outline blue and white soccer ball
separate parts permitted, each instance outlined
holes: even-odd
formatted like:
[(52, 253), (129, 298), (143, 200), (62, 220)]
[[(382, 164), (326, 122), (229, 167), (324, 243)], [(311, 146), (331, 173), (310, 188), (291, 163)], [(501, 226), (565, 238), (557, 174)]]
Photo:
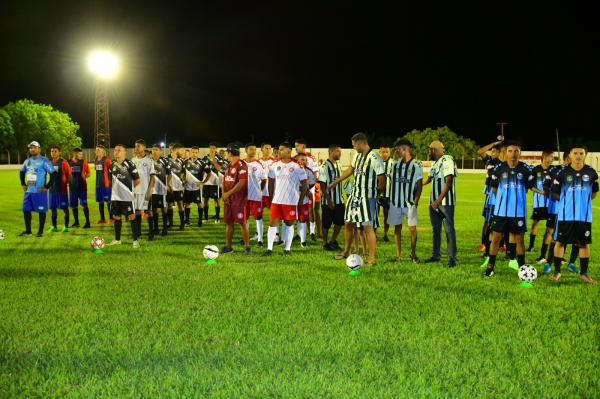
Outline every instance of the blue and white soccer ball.
[(4, 240), (5, 238), (5, 234), (3, 230), (1, 228), (0, 231), (0, 240)]
[(535, 267), (531, 265), (521, 265), (518, 271), (519, 280), (531, 283), (535, 281), (537, 277), (537, 271)]
[(346, 258), (346, 263), (347, 267), (351, 270), (358, 270), (362, 267), (363, 262), (362, 258), (357, 254), (352, 254)]
[(206, 245), (203, 250), (203, 255), (205, 259), (212, 260), (216, 259), (219, 255), (219, 250), (217, 246), (213, 245)]

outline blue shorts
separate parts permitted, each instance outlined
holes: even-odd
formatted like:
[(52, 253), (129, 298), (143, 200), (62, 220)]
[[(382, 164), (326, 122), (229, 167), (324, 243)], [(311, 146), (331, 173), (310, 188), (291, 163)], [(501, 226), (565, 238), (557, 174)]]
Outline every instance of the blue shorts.
[(23, 206), (22, 208), (23, 212), (30, 212), (32, 211), (40, 213), (46, 213), (48, 209), (48, 192), (34, 193), (26, 192), (24, 197)]
[(96, 194), (95, 198), (96, 202), (110, 202), (111, 194), (111, 188), (100, 187), (96, 187)]
[(74, 208), (78, 206), (78, 200), (82, 207), (86, 207), (87, 205), (87, 192), (71, 192), (69, 198), (70, 208)]
[(69, 201), (68, 196), (66, 193), (50, 193), (50, 209), (67, 209), (69, 205)]

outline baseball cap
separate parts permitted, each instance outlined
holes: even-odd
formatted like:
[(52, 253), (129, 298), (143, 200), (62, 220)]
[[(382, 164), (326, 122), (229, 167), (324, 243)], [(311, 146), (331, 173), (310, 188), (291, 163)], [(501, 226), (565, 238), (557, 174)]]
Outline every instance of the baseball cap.
[(429, 148), (437, 149), (440, 150), (444, 149), (444, 146), (442, 142), (438, 140), (435, 140), (430, 143)]
[(40, 143), (36, 141), (33, 141), (29, 143), (28, 146), (29, 147), (33, 146), (40, 147), (41, 147)]
[(231, 143), (227, 145), (226, 151), (231, 153), (231, 154), (235, 156), (239, 156), (240, 155), (240, 151), (239, 146), (233, 143)]

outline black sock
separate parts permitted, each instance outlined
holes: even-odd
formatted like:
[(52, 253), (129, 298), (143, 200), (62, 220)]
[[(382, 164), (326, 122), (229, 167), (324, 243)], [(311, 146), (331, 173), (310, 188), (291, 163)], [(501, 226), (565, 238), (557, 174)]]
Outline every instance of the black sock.
[(506, 242), (505, 244), (504, 233), (499, 243), (499, 247), (501, 247), (505, 246)]
[(493, 269), (495, 265), (496, 257), (498, 255), (490, 255), (489, 263), (488, 264), (488, 268), (489, 268)]
[(481, 243), (482, 245), (486, 245), (486, 240), (487, 242), (486, 236), (487, 228), (484, 228), (482, 232), (481, 239)]
[(536, 235), (532, 234), (530, 234), (530, 238), (529, 247), (530, 249), (534, 248), (535, 238), (536, 240)]
[(24, 220), (26, 229), (25, 232), (29, 234), (31, 234), (31, 228), (32, 214), (29, 210), (29, 212), (24, 212)]
[(51, 212), (51, 218), (52, 226), (53, 228), (57, 228), (57, 211), (56, 209), (52, 209)]
[[(157, 213), (153, 215), (153, 220), (154, 232), (157, 233), (159, 232), (159, 217), (158, 213)], [(163, 220), (165, 219), (165, 215), (163, 212)]]
[(148, 215), (149, 237), (150, 236), (151, 238), (154, 234), (154, 216), (152, 215)]
[(190, 218), (191, 208), (185, 208), (185, 222), (188, 223), (189, 223)]
[(560, 273), (561, 267), (562, 258), (554, 257), (553, 264), (554, 262), (555, 273)]
[(202, 214), (203, 208), (199, 206), (198, 209), (198, 214), (199, 212), (198, 219), (198, 225), (201, 226), (202, 226)]
[(517, 255), (517, 259), (519, 266), (521, 266), (525, 264), (525, 255)]
[(139, 237), (141, 233), (140, 230), (141, 230), (140, 223), (138, 223), (137, 218), (136, 216), (136, 219), (135, 219), (130, 222), (131, 226), (133, 240), (136, 241)]
[(554, 260), (554, 256), (555, 242), (551, 242), (549, 247), (547, 261), (548, 263), (552, 264), (553, 260)]
[(589, 258), (580, 258), (580, 274), (587, 274), (589, 263)]
[(122, 220), (120, 219), (116, 220), (115, 218), (114, 222), (115, 236), (115, 240), (119, 241), (121, 238)]
[(72, 208), (73, 215), (74, 219), (74, 222), (75, 224), (79, 224), (78, 215), (78, 208), (76, 207), (74, 208)]
[(546, 258), (546, 254), (548, 249), (548, 244), (544, 243), (543, 242), (541, 249), (540, 257), (542, 258)]
[(105, 220), (104, 202), (100, 202), (99, 204), (99, 208), (100, 218), (101, 220)]
[(46, 218), (46, 214), (45, 212), (43, 213), (39, 213), (39, 223), (38, 234), (42, 234), (44, 230), (44, 227)]
[(70, 213), (68, 212), (68, 208), (67, 210), (64, 214), (64, 226), (67, 227), (69, 226)]
[(490, 235), (488, 235), (484, 243), (486, 247), (485, 250), (484, 256), (490, 256), (491, 239), (490, 241), (489, 236)]
[[(162, 214), (163, 226), (163, 230), (167, 231), (169, 224), (169, 217), (168, 213), (164, 213)], [(171, 222), (172, 220), (172, 212), (171, 214)], [(157, 227), (158, 225), (158, 220), (157, 222)]]
[(84, 208), (83, 209), (84, 215), (86, 220), (86, 224), (90, 224), (89, 215), (89, 209), (90, 208), (86, 207)]
[(185, 224), (185, 216), (184, 211), (180, 211), (178, 212), (179, 214), (180, 220), (180, 224), (183, 225)]
[[(572, 248), (570, 255), (569, 263), (574, 263), (576, 260), (578, 256), (579, 252), (579, 246), (578, 246), (574, 244), (573, 243)], [(588, 259), (589, 261), (589, 258)]]
[(174, 213), (173, 208), (169, 208), (167, 212), (168, 221), (168, 225), (171, 226), (173, 225), (173, 217)]
[(510, 243), (508, 244), (509, 252), (509, 259), (511, 260), (515, 259), (516, 255), (516, 243)]
[(220, 208), (219, 206), (215, 206), (215, 213), (216, 219), (220, 219)]
[(203, 211), (204, 215), (204, 219), (207, 220), (208, 218), (209, 207), (207, 204), (205, 207), (204, 205)]
[(142, 232), (141, 229), (142, 219), (142, 215), (137, 213), (135, 219), (136, 223), (131, 225), (136, 227), (136, 229), (134, 233), (134, 240), (140, 237), (141, 237)]

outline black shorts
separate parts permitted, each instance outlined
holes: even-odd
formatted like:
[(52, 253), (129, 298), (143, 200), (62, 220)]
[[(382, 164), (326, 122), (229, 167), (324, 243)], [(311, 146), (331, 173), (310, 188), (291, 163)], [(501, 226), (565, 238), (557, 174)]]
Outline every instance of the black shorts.
[(322, 210), (322, 224), (323, 228), (328, 229), (330, 228), (332, 224), (339, 226), (344, 226), (344, 218), (345, 208), (344, 204), (337, 204), (332, 211), (327, 205), (323, 205)]
[(584, 246), (592, 243), (592, 232), (591, 223), (575, 221), (559, 221), (554, 233), (554, 240), (564, 244), (575, 244), (579, 246)]
[(504, 217), (494, 216), (492, 221), (491, 228), (492, 231), (502, 233), (507, 233), (518, 234), (523, 233), (527, 231), (527, 225), (525, 217)]
[(537, 208), (533, 208), (533, 212), (531, 218), (531, 219), (536, 221), (547, 220), (548, 218), (548, 211), (547, 207), (541, 207)]
[(209, 199), (211, 198), (215, 200), (219, 199), (221, 195), (220, 196), (221, 193), (217, 185), (204, 185), (202, 189), (202, 194), (203, 198)]
[(557, 214), (549, 214), (547, 220), (546, 224), (548, 228), (550, 228), (554, 229), (556, 226)]
[(170, 191), (172, 192), (167, 192), (166, 200), (169, 204), (181, 201), (183, 200), (183, 191)]
[(127, 201), (110, 201), (110, 211), (111, 215), (118, 215), (116, 216), (122, 215), (129, 216), (135, 213), (134, 206), (133, 202)]
[(200, 203), (201, 199), (200, 190), (196, 190), (192, 191), (185, 190), (184, 192), (183, 199), (184, 203), (187, 204), (196, 203)]
[(164, 195), (153, 194), (152, 197), (152, 202), (151, 209), (156, 210), (160, 209), (165, 208), (167, 204), (166, 200), (166, 196)]
[(378, 206), (379, 206), (386, 210), (389, 210), (390, 204), (390, 198), (388, 197), (381, 197), (379, 198), (378, 199)]

